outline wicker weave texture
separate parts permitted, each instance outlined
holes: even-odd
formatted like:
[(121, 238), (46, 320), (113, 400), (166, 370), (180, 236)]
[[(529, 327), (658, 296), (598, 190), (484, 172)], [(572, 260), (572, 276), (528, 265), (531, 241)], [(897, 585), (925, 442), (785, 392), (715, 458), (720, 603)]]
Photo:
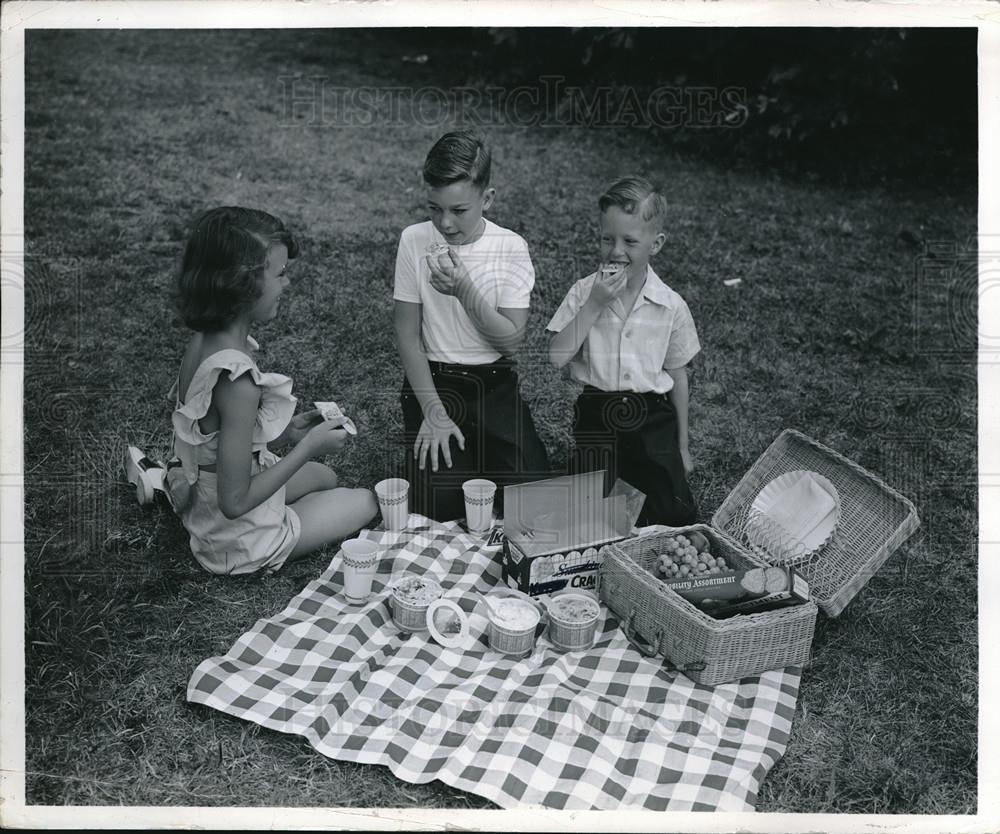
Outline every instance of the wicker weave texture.
[(656, 559), (664, 550), (666, 537), (698, 530), (709, 540), (713, 555), (725, 557), (728, 566), (738, 569), (767, 566), (727, 535), (705, 525), (693, 525), (667, 533), (661, 532), (644, 535), (608, 546), (600, 573), (599, 592), (602, 600), (615, 612), (627, 634), (648, 645), (648, 653), (661, 654), (698, 684), (715, 685), (789, 665), (803, 665), (808, 661), (817, 612), (816, 605), (811, 602), (767, 612), (716, 619), (703, 612), (668, 588), (655, 574)]
[(712, 517), (713, 526), (737, 541), (748, 543), (747, 526), (750, 506), (762, 488), (773, 479), (789, 471), (808, 470), (824, 475), (837, 489), (841, 505), (839, 522), (828, 544), (804, 560), (796, 560), (795, 567), (809, 582), (812, 596), (827, 616), (837, 616), (884, 562), (919, 527), (919, 519), (912, 503), (877, 477), (849, 459), (792, 429), (785, 429), (745, 475)]

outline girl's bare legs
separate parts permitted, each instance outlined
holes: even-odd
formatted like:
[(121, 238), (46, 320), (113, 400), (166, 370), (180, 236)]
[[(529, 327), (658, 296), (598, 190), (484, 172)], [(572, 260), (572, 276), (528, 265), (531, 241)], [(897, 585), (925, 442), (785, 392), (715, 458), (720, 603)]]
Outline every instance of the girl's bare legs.
[(376, 516), (378, 509), (378, 504), (374, 493), (366, 489), (335, 488), (309, 493), (290, 505), (301, 521), (301, 535), (289, 558), (295, 558), (312, 552), (331, 542), (343, 539), (359, 530)]
[(332, 469), (316, 461), (310, 461), (303, 465), (288, 481), (285, 488), (285, 504), (291, 505), (307, 494), (339, 487), (339, 478)]
[(339, 479), (332, 469), (316, 461), (310, 461), (301, 467), (288, 481), (285, 488), (286, 504), (294, 509), (301, 522), (301, 535), (289, 558), (298, 558), (319, 549), (330, 542), (342, 539), (357, 531), (374, 518), (378, 511), (378, 503), (371, 490), (343, 488), (338, 487)]

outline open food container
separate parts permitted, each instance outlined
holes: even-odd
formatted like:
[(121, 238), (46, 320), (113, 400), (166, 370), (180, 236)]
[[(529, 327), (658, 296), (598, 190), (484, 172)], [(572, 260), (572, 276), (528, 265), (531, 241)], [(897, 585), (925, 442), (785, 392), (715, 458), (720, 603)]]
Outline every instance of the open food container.
[[(859, 465), (798, 432), (788, 428), (765, 451), (713, 515), (711, 524), (654, 531), (607, 546), (599, 574), (599, 597), (614, 612), (634, 646), (648, 656), (661, 655), (698, 683), (712, 685), (808, 661), (818, 606), (829, 616), (837, 616), (884, 562), (920, 526), (914, 504)], [(729, 568), (789, 566), (808, 582), (811, 600), (798, 605), (717, 619), (677, 594), (657, 575), (656, 564), (668, 538), (691, 531), (702, 532), (714, 553), (722, 554)]]
[(565, 476), (504, 487), (504, 532), (502, 576), (508, 586), (533, 596), (547, 595), (563, 589), (595, 591), (598, 572), (607, 544), (630, 536), (646, 496), (622, 480), (616, 481), (608, 495), (604, 494), (605, 470)]

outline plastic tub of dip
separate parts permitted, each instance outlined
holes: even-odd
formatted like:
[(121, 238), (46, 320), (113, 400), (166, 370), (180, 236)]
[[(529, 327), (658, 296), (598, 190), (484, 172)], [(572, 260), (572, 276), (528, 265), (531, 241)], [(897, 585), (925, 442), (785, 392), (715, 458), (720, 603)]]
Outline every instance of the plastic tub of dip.
[(402, 630), (412, 632), (427, 630), (427, 612), (431, 604), (441, 596), (443, 592), (441, 585), (432, 579), (407, 573), (393, 584), (390, 599), (394, 623)]
[(549, 620), (548, 633), (549, 639), (556, 648), (565, 651), (588, 650), (593, 644), (600, 615), (600, 604), (594, 597), (578, 592), (566, 591), (551, 595), (546, 606)]
[(513, 596), (502, 597), (490, 595), (488, 599), (489, 614), (488, 639), (490, 647), (494, 650), (513, 656), (524, 657), (532, 653), (535, 644), (536, 629), (541, 617), (541, 613), (536, 605), (528, 600)]

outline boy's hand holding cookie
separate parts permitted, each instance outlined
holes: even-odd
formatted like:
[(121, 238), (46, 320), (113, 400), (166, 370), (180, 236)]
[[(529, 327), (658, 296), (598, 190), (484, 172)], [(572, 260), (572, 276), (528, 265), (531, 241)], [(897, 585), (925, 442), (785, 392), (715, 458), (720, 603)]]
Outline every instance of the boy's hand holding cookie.
[(426, 259), (431, 271), (430, 282), (432, 287), (443, 294), (457, 296), (470, 279), (468, 271), (461, 259), (452, 249), (448, 248), (440, 251), (428, 252)]
[(627, 283), (627, 269), (622, 265), (605, 264), (598, 269), (597, 277), (592, 286), (590, 296), (596, 303), (603, 307), (611, 303), (624, 289)]

